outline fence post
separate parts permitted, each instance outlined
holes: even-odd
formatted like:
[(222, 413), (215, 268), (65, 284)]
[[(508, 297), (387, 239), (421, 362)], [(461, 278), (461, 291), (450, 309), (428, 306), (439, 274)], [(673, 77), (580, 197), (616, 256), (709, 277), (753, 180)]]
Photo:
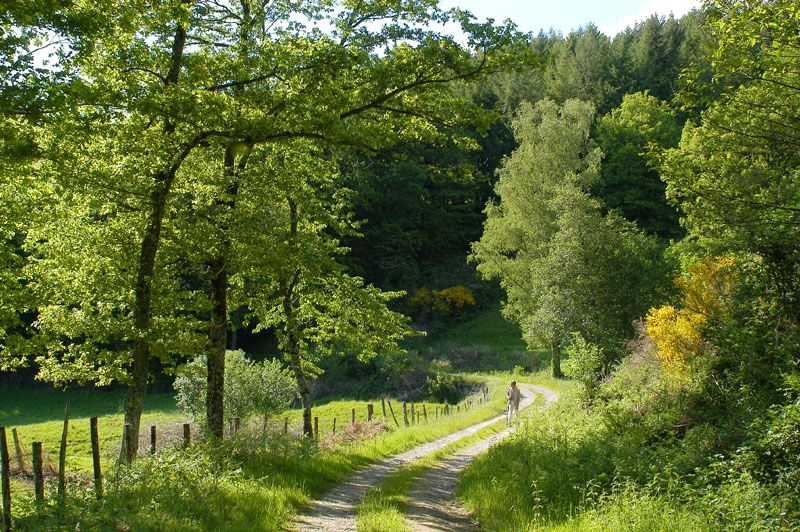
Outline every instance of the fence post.
[(1, 483), (4, 530), (10, 531), (12, 526), (11, 515), (11, 498), (10, 475), (10, 461), (7, 442), (6, 428), (0, 426), (0, 471)]
[(20, 440), (18, 436), (17, 429), (13, 427), (12, 433), (15, 446), (15, 450), (19, 469), (23, 472), (25, 471), (25, 465)]
[(333, 420), (333, 435), (337, 434), (336, 433), (336, 417), (334, 417)]
[(404, 424), (407, 428), (409, 426), (408, 413), (407, 408), (407, 404), (404, 402), (402, 405), (403, 410), (403, 414)]
[(429, 422), (428, 421), (427, 413), (425, 404), (422, 405), (423, 410), (423, 414), (425, 423)]
[(58, 494), (61, 499), (66, 495), (65, 463), (66, 457), (67, 443), (68, 427), (71, 410), (69, 401), (67, 401), (65, 409), (65, 414), (60, 449), (58, 479)]
[(288, 428), (289, 420), (288, 415), (285, 419), (284, 428), (284, 434), (288, 434)]
[(388, 401), (388, 405), (390, 410), (390, 412), (397, 427), (399, 427), (399, 424), (394, 413), (393, 408), (391, 404), (391, 401)]
[(240, 417), (236, 416), (238, 417), (234, 417), (233, 434), (235, 435), (239, 432), (240, 428), (241, 421)]
[(188, 448), (191, 442), (191, 430), (190, 425), (189, 423), (185, 423), (184, 425), (183, 423), (183, 444), (184, 448)]
[(383, 416), (385, 423), (387, 421), (387, 417), (386, 404), (385, 398), (382, 397), (381, 399)]
[(98, 426), (98, 417), (90, 417), (90, 432), (92, 452), (94, 478), (96, 496), (99, 501), (103, 495), (103, 486), (101, 469), (99, 443)]
[(369, 403), (367, 406), (367, 421), (370, 422), (372, 421), (373, 413), (373, 408), (374, 408), (372, 403)]
[(44, 500), (44, 482), (43, 471), (42, 448), (42, 442), (32, 442), (32, 464), (34, 483), (35, 498), (37, 503), (42, 503)]
[(413, 402), (411, 405), (411, 417), (412, 425), (416, 424), (416, 420), (417, 416), (416, 415), (415, 405)]
[(353, 408), (351, 410), (351, 424), (355, 424), (356, 416), (356, 410), (357, 409)]
[(152, 456), (156, 453), (157, 435), (157, 430), (155, 425), (150, 426), (150, 452)]

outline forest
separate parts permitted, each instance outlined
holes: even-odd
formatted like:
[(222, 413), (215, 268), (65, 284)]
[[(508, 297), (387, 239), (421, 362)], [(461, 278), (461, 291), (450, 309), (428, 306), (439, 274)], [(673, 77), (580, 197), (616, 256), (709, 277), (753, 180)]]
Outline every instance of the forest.
[[(55, 450), (66, 396), (77, 418), (103, 415), (105, 493), (92, 491), (89, 458), (69, 458), (74, 474), (66, 488), (49, 479), (47, 502), (35, 498), (23, 458), (6, 487), (10, 459), (4, 458), (3, 515), (5, 529), (192, 530), (416, 530), (412, 517), (430, 469), (499, 435), (455, 470), (452, 491), (471, 522), (442, 529), (525, 530), (794, 530), (800, 525), (800, 2), (790, 0), (709, 0), (680, 18), (654, 15), (611, 37), (590, 23), (572, 32), (523, 33), (511, 22), (479, 21), (467, 11), (440, 8), (436, 0), (64, 0), (10, 0), (0, 10), (0, 424), (27, 429)], [(450, 435), (435, 453), (417, 456), (353, 500), (353, 527), (302, 521), (319, 498), (362, 470)], [(176, 427), (187, 417), (196, 425), (195, 443), (148, 454), (143, 437), (150, 422)], [(509, 433), (500, 417), (511, 378), (537, 398)], [(383, 403), (382, 422), (372, 423), (373, 404)], [(355, 419), (369, 402), (368, 423)]]

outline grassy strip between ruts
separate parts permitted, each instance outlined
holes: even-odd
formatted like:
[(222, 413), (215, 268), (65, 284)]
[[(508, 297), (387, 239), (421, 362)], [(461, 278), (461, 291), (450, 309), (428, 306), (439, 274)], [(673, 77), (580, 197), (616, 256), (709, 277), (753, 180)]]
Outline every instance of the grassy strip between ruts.
[[(254, 432), (244, 431), (240, 436), (215, 445), (199, 443), (187, 450), (167, 449), (152, 458), (141, 458), (130, 468), (110, 469), (105, 498), (99, 503), (92, 498), (90, 486), (83, 482), (71, 483), (67, 503), (61, 507), (51, 502), (37, 512), (30, 491), (18, 490), (15, 494), (14, 516), (20, 529), (67, 528), (158, 530), (177, 528), (185, 530), (273, 530), (279, 527), (304, 505), (356, 470), (376, 461), (497, 415), (503, 409), (505, 381), (489, 377), (490, 401), (454, 415), (434, 421), (429, 411), (429, 423), (380, 433), (370, 439), (350, 445), (340, 445), (328, 450), (319, 450), (305, 439), (278, 434), (260, 441)], [(361, 403), (364, 412), (367, 403)]]
[[(380, 532), (388, 530), (408, 530), (404, 515), (404, 510), (407, 504), (407, 495), (417, 481), (428, 469), (457, 451), (465, 448), (504, 429), (506, 425), (504, 419), (499, 421), (469, 436), (460, 439), (436, 451), (405, 466), (385, 479), (381, 485), (368, 491), (365, 497), (357, 507), (358, 517), (358, 530), (364, 532)], [(514, 379), (526, 383), (545, 383), (552, 388), (565, 389), (562, 381), (555, 381), (549, 378), (543, 372), (525, 377), (508, 374), (495, 374), (495, 378), (503, 383)], [(542, 405), (542, 396), (537, 394), (536, 401), (530, 408)]]

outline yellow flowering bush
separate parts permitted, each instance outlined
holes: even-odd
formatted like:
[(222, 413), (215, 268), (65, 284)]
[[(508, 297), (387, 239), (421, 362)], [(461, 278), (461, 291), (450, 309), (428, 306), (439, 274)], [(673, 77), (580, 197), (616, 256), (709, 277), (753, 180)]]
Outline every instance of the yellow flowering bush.
[(666, 371), (672, 375), (681, 376), (686, 374), (693, 359), (701, 354), (704, 348), (702, 333), (702, 327), (710, 319), (720, 319), (725, 311), (725, 297), (733, 281), (732, 271), (735, 264), (733, 257), (714, 257), (706, 260), (690, 268), (685, 277), (676, 280), (676, 284), (683, 294), (683, 308), (668, 306), (650, 309), (646, 321), (646, 331), (655, 343), (658, 357)]
[(475, 299), (473, 293), (468, 289), (462, 285), (458, 285), (440, 290), (431, 290), (424, 288), (417, 291), (411, 299), (409, 303), (411, 307), (421, 314), (425, 313), (430, 314), (443, 316), (455, 313), (475, 304)]

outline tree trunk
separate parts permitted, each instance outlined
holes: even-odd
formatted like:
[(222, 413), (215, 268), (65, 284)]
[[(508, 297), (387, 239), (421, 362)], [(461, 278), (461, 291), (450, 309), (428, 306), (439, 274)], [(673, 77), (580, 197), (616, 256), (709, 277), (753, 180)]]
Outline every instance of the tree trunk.
[(219, 438), (223, 438), (224, 426), (224, 374), (228, 324), (227, 323), (227, 262), (225, 256), (220, 256), (213, 259), (209, 264), (211, 268), (211, 317), (209, 327), (209, 350), (207, 356), (207, 389), (206, 400), (207, 426), (209, 433)]
[(552, 374), (554, 378), (562, 378), (563, 376), (560, 366), (560, 348), (558, 340), (553, 339), (555, 340), (551, 340), (552, 367)]
[(141, 246), (135, 296), (134, 321), (137, 332), (133, 344), (133, 353), (130, 374), (131, 379), (127, 389), (123, 404), (124, 412), (124, 425), (130, 423), (132, 438), (126, 438), (124, 428), (119, 461), (130, 463), (138, 452), (138, 435), (149, 373), (149, 332), (152, 315), (152, 283), (168, 189), (172, 179), (163, 175), (158, 178), (159, 183), (151, 198), (151, 211)]
[[(300, 340), (298, 336), (300, 324), (296, 323), (294, 308), (294, 292), (299, 281), (300, 271), (296, 269), (291, 275), (290, 279), (280, 279), (280, 289), (283, 297), (282, 304), (286, 322), (285, 331), (292, 369), (296, 379), (303, 409), (303, 434), (307, 436), (313, 436), (311, 404), (311, 382), (303, 369)], [(299, 217), (297, 204), (290, 197), (288, 200), (290, 220), (288, 239), (292, 246), (296, 240), (298, 229), (298, 221)]]
[[(155, 187), (151, 195), (150, 213), (143, 237), (140, 251), (135, 294), (134, 321), (136, 332), (134, 339), (130, 375), (131, 379), (127, 389), (123, 404), (124, 413), (123, 438), (125, 445), (121, 447), (119, 461), (130, 462), (138, 451), (138, 435), (149, 373), (150, 345), (149, 337), (152, 314), (152, 288), (156, 257), (159, 245), (164, 213), (168, 196), (179, 166), (196, 144), (190, 143), (167, 170), (158, 172), (154, 178)], [(174, 35), (170, 68), (165, 80), (165, 85), (173, 85), (178, 83), (186, 39), (186, 29), (179, 23)], [(171, 120), (165, 120), (164, 135), (174, 134), (175, 126)], [(125, 424), (130, 424), (132, 438), (125, 438)]]
[(238, 172), (245, 168), (251, 148), (247, 148), (237, 167), (235, 163), (235, 149), (229, 145), (224, 152), (224, 171), (228, 181), (228, 186), (218, 204), (223, 207), (224, 214), (220, 226), (221, 241), (219, 247), (219, 254), (208, 263), (211, 269), (211, 316), (209, 328), (209, 351), (207, 357), (207, 388), (206, 403), (207, 425), (209, 432), (220, 439), (224, 436), (224, 379), (225, 357), (229, 329), (227, 299), (228, 279), (228, 257), (231, 249), (230, 226), (227, 220), (232, 217), (236, 207), (236, 197), (238, 193)]

